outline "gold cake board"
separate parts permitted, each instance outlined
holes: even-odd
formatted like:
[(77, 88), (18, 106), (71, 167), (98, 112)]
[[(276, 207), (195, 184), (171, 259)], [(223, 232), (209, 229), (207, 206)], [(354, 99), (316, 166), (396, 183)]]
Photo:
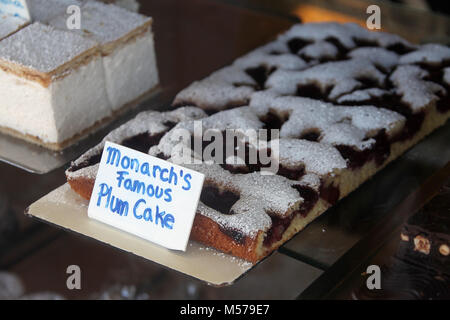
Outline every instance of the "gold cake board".
[(255, 266), (247, 261), (220, 252), (216, 250), (193, 241), (189, 242), (186, 252), (170, 250), (110, 226), (89, 218), (87, 213), (88, 207), (88, 201), (82, 198), (72, 190), (70, 186), (66, 183), (34, 203), (26, 210), (26, 214), (63, 228), (86, 236), (152, 261), (203, 281), (215, 286), (230, 285)]

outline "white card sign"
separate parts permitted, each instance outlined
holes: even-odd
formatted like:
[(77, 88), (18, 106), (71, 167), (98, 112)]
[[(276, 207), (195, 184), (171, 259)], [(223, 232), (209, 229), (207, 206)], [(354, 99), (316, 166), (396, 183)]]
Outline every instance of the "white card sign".
[(32, 19), (31, 18), (26, 0), (0, 0), (0, 14), (6, 14), (18, 17), (20, 17), (28, 21)]
[(110, 225), (170, 249), (186, 251), (186, 249), (202, 188), (204, 179), (203, 174), (111, 142), (106, 142), (103, 152), (88, 210), (89, 217)]

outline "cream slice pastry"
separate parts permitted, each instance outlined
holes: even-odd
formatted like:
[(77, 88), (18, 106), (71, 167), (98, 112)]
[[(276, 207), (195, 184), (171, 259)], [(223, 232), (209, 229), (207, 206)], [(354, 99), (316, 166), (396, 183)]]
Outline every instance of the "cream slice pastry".
[(60, 30), (35, 22), (0, 42), (0, 94), (2, 98), (0, 104), (0, 126), (1, 130), (32, 142), (40, 144), (54, 150), (62, 149), (72, 139), (112, 113), (106, 90), (104, 71), (100, 52), (96, 42), (71, 32)]
[[(27, 23), (15, 18), (3, 17), (0, 21), (0, 77), (2, 81), (0, 92), (4, 98), (0, 105), (0, 129), (3, 133), (10, 134), (53, 150), (62, 150), (119, 115), (130, 106), (134, 105), (157, 87), (159, 81), (152, 30), (152, 18), (129, 11), (112, 4), (106, 4), (96, 1), (58, 0), (30, 0), (29, 5), (34, 24), (23, 28)], [(67, 10), (72, 5), (80, 6), (82, 30), (69, 30), (67, 26), (68, 15)]]
[[(91, 1), (84, 4), (81, 9), (81, 18), (82, 24), (80, 30), (72, 30), (87, 38), (97, 41), (100, 45), (106, 80), (106, 90), (113, 110), (117, 111), (125, 105), (145, 94), (157, 86), (159, 81), (152, 30), (152, 18), (128, 11), (117, 6), (105, 4), (95, 1)], [(67, 30), (65, 15), (59, 15), (48, 23), (55, 27)]]

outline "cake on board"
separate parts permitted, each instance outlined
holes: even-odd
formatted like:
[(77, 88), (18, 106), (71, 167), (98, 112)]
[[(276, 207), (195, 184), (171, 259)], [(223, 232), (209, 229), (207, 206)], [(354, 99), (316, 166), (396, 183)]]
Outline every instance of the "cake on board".
[[(267, 143), (260, 146), (246, 144), (245, 161), (250, 148), (270, 149), (279, 146), (279, 169), (276, 175), (262, 175), (263, 163), (232, 162), (192, 164), (185, 165), (206, 174), (204, 187), (191, 235), (193, 239), (235, 256), (254, 262), (261, 260), (305, 227), (309, 223), (435, 129), (443, 125), (450, 116), (450, 48), (439, 44), (415, 45), (395, 35), (382, 32), (371, 32), (354, 24), (315, 23), (296, 25), (273, 41), (251, 52), (202, 80), (196, 81), (177, 95), (173, 103), (173, 108), (186, 107), (205, 110), (202, 117), (173, 123), (157, 136), (143, 126), (132, 136), (121, 137), (113, 132), (106, 139), (170, 161), (178, 161), (175, 151), (180, 142), (173, 138), (177, 129), (192, 129), (194, 121), (201, 119), (203, 128), (223, 132), (234, 129), (243, 132), (247, 129), (276, 129), (279, 133), (277, 137), (267, 136)], [(101, 144), (75, 161), (67, 172), (68, 183), (78, 193), (89, 200), (102, 148)], [(133, 132), (135, 124), (131, 122), (122, 127), (121, 131)], [(156, 123), (166, 116), (162, 114), (153, 114)]]

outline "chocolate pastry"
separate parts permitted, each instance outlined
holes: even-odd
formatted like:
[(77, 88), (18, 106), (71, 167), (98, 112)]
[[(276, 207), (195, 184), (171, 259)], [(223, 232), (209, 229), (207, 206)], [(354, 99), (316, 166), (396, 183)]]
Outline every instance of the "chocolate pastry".
[(392, 257), (390, 264), (381, 267), (381, 289), (377, 289), (369, 290), (365, 284), (352, 292), (352, 298), (359, 300), (372, 300), (376, 299), (389, 300), (448, 300), (450, 297), (450, 278), (445, 275), (441, 275), (431, 269), (425, 268), (394, 257)]
[(365, 284), (353, 292), (353, 298), (358, 299), (421, 299), (425, 300), (436, 299), (450, 299), (450, 252), (449, 248), (450, 244), (450, 180), (448, 180), (437, 195), (418, 212), (411, 217), (403, 226), (400, 236), (400, 242), (397, 250), (393, 256), (389, 258), (389, 262), (381, 267), (381, 289), (375, 290), (369, 290)]
[(439, 194), (434, 198), (417, 213), (408, 220), (401, 232), (401, 241), (399, 250), (396, 255), (412, 263), (424, 265), (440, 274), (445, 274), (450, 277), (450, 179), (446, 185), (442, 187)]

